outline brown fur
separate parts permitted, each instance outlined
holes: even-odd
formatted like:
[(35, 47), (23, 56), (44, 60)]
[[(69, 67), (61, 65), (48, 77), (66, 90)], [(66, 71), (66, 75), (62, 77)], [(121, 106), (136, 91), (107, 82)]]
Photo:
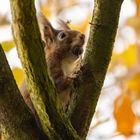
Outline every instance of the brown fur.
[[(43, 29), (43, 38), (45, 42), (45, 50), (44, 48), (45, 53), (46, 61), (52, 77), (56, 86), (58, 94), (63, 104), (65, 110), (69, 101), (71, 82), (72, 84), (72, 78), (70, 78), (75, 68), (76, 62), (80, 57), (83, 51), (83, 49), (82, 47), (84, 43), (85, 36), (81, 33), (80, 32), (75, 30), (71, 30), (68, 26), (64, 21), (60, 20), (59, 23), (61, 27), (61, 30), (57, 30), (53, 28), (50, 22), (42, 15), (41, 15), (39, 20), (41, 21)], [(30, 107), (29, 103), (26, 104)], [(27, 96), (27, 94), (24, 95)]]

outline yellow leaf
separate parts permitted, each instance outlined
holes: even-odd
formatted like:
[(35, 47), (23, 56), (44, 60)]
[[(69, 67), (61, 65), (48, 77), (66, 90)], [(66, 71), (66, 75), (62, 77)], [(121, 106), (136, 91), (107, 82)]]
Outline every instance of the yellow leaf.
[(48, 0), (46, 4), (46, 2), (43, 3), (43, 5), (41, 5), (41, 12), (49, 19), (52, 15), (52, 1)]
[(136, 73), (128, 82), (128, 89), (132, 91), (134, 91), (140, 93), (140, 71)]
[(135, 0), (136, 6), (136, 15), (139, 16), (140, 16), (140, 0)]
[(125, 135), (125, 136), (129, 136), (133, 134), (133, 129), (135, 125), (136, 121), (136, 118), (133, 112), (131, 107), (132, 105), (132, 103), (130, 98), (127, 94), (123, 94), (118, 97), (116, 99), (114, 103), (114, 117), (116, 121), (117, 125), (117, 131)]
[(5, 52), (7, 52), (15, 46), (14, 42), (12, 41), (4, 41), (6, 42), (2, 42), (2, 48), (3, 48)]
[(137, 61), (137, 46), (133, 44), (130, 44), (126, 50), (119, 54), (115, 54), (115, 52), (112, 57), (112, 63), (114, 61), (118, 61), (118, 62), (123, 64), (127, 67), (130, 68), (137, 63), (138, 59)]
[(135, 31), (135, 32), (139, 33), (140, 31), (140, 20), (139, 16), (134, 16), (129, 18), (128, 18), (126, 22), (126, 25), (131, 26)]
[(17, 67), (13, 68), (15, 69), (12, 69), (13, 74), (15, 79), (18, 86), (19, 87), (20, 87), (24, 79), (24, 77), (22, 69), (21, 69)]

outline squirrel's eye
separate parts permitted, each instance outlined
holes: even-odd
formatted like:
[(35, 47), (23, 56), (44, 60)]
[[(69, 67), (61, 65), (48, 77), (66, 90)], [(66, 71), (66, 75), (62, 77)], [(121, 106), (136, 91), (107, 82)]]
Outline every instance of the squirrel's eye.
[(64, 32), (60, 32), (58, 35), (59, 40), (61, 40), (66, 39), (64, 38), (68, 35)]

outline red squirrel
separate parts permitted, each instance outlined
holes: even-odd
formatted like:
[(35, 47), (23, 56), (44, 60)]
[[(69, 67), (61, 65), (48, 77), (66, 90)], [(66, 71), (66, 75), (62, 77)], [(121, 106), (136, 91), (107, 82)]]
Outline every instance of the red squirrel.
[[(48, 19), (41, 14), (39, 20), (40, 21), (43, 28), (42, 33), (43, 31), (43, 39), (45, 42), (45, 47), (44, 49), (46, 61), (51, 75), (53, 79), (59, 96), (65, 110), (70, 98), (70, 89), (72, 81), (71, 77), (73, 73), (78, 61), (83, 52), (83, 46), (85, 38), (85, 35), (78, 31), (74, 30), (71, 29), (67, 24), (67, 23), (61, 20), (59, 22), (61, 29), (55, 29), (48, 20)], [(21, 93), (27, 105), (28, 105), (32, 112), (34, 112), (33, 106), (32, 104), (28, 93), (24, 84), (21, 89)]]

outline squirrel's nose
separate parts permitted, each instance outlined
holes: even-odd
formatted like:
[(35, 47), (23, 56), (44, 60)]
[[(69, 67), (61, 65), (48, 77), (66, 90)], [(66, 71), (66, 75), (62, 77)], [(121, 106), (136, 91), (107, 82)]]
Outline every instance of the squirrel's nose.
[(79, 38), (82, 40), (86, 39), (85, 38), (85, 35), (83, 34), (79, 34)]

